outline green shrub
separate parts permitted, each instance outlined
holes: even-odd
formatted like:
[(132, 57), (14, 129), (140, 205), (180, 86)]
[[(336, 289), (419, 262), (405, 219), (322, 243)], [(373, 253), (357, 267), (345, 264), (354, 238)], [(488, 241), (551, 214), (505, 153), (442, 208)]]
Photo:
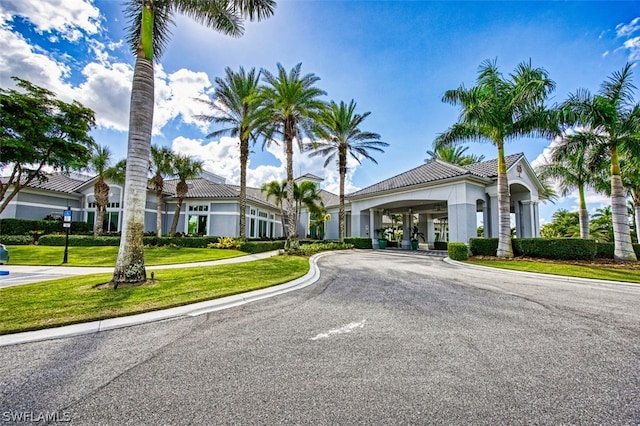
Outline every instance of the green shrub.
[(30, 245), (33, 241), (32, 235), (0, 235), (0, 243), (7, 245)]
[[(51, 234), (65, 231), (64, 230), (61, 220), (39, 220), (17, 219), (8, 218), (6, 219), (0, 219), (0, 232), (4, 235), (24, 235), (28, 234), (32, 231), (40, 231), (44, 234)], [(93, 226), (84, 222), (71, 222), (71, 232), (77, 234), (91, 232), (93, 228)]]
[(372, 240), (369, 238), (359, 238), (355, 237), (353, 238), (346, 238), (344, 239), (344, 243), (351, 244), (354, 248), (363, 249), (372, 249)]
[[(87, 236), (69, 235), (69, 246), (119, 246), (120, 242), (120, 237), (109, 237), (101, 236), (97, 237), (91, 236)], [(65, 246), (66, 235), (62, 234), (58, 235), (44, 235), (39, 238), (39, 245), (50, 246)]]
[(238, 250), (248, 253), (258, 253), (282, 249), (284, 248), (285, 242), (284, 240), (280, 240), (276, 241), (244, 241)]
[(589, 239), (571, 238), (517, 238), (513, 239), (514, 253), (522, 256), (563, 260), (591, 260), (595, 258), (596, 254), (596, 241)]
[(331, 250), (341, 250), (350, 249), (354, 247), (352, 244), (335, 242), (328, 242), (323, 243), (317, 242), (312, 244), (302, 244), (296, 249), (291, 249), (287, 250), (286, 254), (290, 255), (309, 256), (319, 252)]
[(449, 258), (460, 261), (468, 259), (468, 255), (469, 249), (465, 243), (459, 242), (450, 242), (447, 247), (448, 253)]
[(447, 250), (448, 244), (446, 241), (437, 241), (435, 242), (434, 243), (434, 249), (437, 250)]
[(176, 236), (172, 237), (161, 237), (149, 236), (147, 237), (143, 237), (143, 242), (145, 246), (174, 246), (179, 247), (202, 248), (207, 248), (209, 244), (218, 242), (220, 237), (215, 236), (199, 237), (180, 237)]
[(608, 242), (596, 242), (596, 253), (595, 257), (597, 258), (614, 259), (614, 243)]
[(633, 248), (637, 258), (640, 260), (640, 244), (633, 244)]
[(240, 249), (243, 241), (239, 238), (227, 237), (220, 237), (216, 243), (209, 243), (207, 248), (226, 249)]
[(473, 256), (495, 256), (497, 252), (498, 244), (498, 238), (471, 238), (469, 241), (469, 249)]

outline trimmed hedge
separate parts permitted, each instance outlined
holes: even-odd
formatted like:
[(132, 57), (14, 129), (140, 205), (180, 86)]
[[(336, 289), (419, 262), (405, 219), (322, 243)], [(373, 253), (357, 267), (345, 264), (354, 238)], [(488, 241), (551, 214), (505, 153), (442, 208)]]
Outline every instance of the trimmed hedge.
[(449, 242), (447, 250), (448, 250), (448, 256), (453, 260), (463, 261), (468, 259), (468, 255), (469, 249), (465, 243), (459, 242)]
[(0, 243), (7, 245), (30, 245), (33, 241), (33, 237), (30, 235), (0, 235)]
[[(69, 235), (69, 246), (119, 246), (120, 242), (120, 237), (110, 237), (100, 236), (102, 237), (87, 236)], [(61, 235), (44, 235), (39, 238), (38, 244), (46, 246), (65, 246), (66, 235), (59, 234)]]
[(247, 241), (242, 244), (239, 250), (251, 254), (283, 249), (286, 241), (282, 240), (276, 241)]
[(473, 256), (496, 256), (499, 241), (498, 238), (471, 238), (469, 241), (469, 248)]
[(448, 242), (444, 241), (437, 241), (435, 242), (434, 243), (434, 250), (447, 250), (448, 244)]
[(144, 245), (155, 246), (161, 246), (174, 245), (179, 247), (200, 248), (207, 248), (209, 244), (218, 242), (219, 237), (215, 236), (191, 237), (161, 237), (149, 236), (143, 238)]
[(359, 238), (355, 237), (353, 238), (346, 238), (344, 239), (344, 243), (353, 245), (354, 248), (363, 249), (372, 249), (372, 240), (369, 238)]
[(614, 243), (610, 242), (596, 242), (596, 253), (595, 257), (597, 258), (614, 259)]
[[(64, 231), (62, 221), (59, 220), (37, 220), (17, 219), (7, 218), (5, 219), (0, 219), (0, 232), (4, 235), (25, 235), (30, 233), (30, 231), (42, 231), (46, 234), (52, 234)], [(93, 231), (93, 226), (85, 222), (75, 222), (71, 222), (71, 233), (89, 233)]]
[(515, 255), (539, 258), (544, 258), (564, 260), (591, 260), (595, 258), (596, 254), (596, 244), (595, 240), (574, 238), (554, 238), (550, 239), (536, 238), (517, 238), (512, 240), (514, 252)]

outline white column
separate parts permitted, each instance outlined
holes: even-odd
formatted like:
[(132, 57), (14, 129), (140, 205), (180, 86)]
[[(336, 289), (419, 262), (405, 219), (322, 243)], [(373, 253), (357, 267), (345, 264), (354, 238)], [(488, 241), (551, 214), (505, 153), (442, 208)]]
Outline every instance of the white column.
[(410, 241), (412, 226), (412, 215), (407, 213), (403, 214), (403, 236), (401, 246), (404, 249), (411, 249), (411, 241)]

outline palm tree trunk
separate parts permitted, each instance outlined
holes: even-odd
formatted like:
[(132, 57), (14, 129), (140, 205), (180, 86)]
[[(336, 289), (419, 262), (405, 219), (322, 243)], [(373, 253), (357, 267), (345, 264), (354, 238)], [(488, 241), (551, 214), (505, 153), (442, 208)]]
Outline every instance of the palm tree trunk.
[(512, 258), (513, 256), (510, 227), (510, 201), (508, 181), (507, 177), (503, 143), (498, 143), (498, 174), (497, 185), (498, 195), (499, 217), (499, 242), (496, 256), (500, 258)]
[(631, 194), (632, 192), (632, 197), (635, 215), (636, 238), (639, 244), (640, 242), (640, 193), (636, 190), (632, 188)]
[(589, 220), (584, 191), (584, 187), (581, 183), (579, 186), (578, 184), (579, 198), (579, 216), (580, 234), (580, 238), (585, 239), (589, 239)]
[(239, 237), (244, 239), (246, 236), (246, 189), (247, 185), (246, 181), (247, 177), (247, 165), (249, 153), (249, 141), (240, 141), (240, 159), (241, 165), (239, 206), (240, 210), (239, 223)]
[(132, 88), (130, 114), (126, 176), (124, 194), (123, 225), (118, 255), (113, 277), (114, 289), (121, 283), (138, 283), (146, 281), (146, 272), (144, 262), (144, 245), (143, 241), (145, 208), (147, 189), (147, 179), (154, 105), (154, 86), (153, 63), (139, 54), (136, 59)]
[(156, 194), (156, 236), (161, 238), (162, 234), (162, 202), (163, 200), (162, 195), (162, 191), (157, 191)]
[(287, 176), (287, 218), (288, 222), (287, 226), (288, 230), (287, 235), (286, 249), (293, 248), (297, 248), (297, 244), (293, 243), (296, 239), (295, 208), (294, 192), (293, 159), (293, 145), (294, 131), (293, 124), (288, 119), (285, 123), (284, 139), (285, 139), (286, 168)]
[(345, 198), (344, 191), (345, 193), (346, 165), (347, 160), (345, 151), (344, 156), (341, 151), (339, 158), (339, 225), (339, 238), (340, 242), (343, 242), (345, 237), (346, 232), (345, 203)]
[(176, 232), (179, 219), (181, 211), (181, 207), (183, 203), (183, 197), (178, 197), (178, 198), (174, 215), (172, 223), (170, 230), (170, 235), (174, 235)]
[(622, 181), (620, 174), (620, 168), (617, 149), (614, 146), (611, 150), (611, 200), (614, 237), (614, 259), (625, 261), (638, 261), (633, 249), (630, 232), (625, 194)]
[(94, 195), (96, 207), (96, 212), (94, 222), (94, 236), (98, 236), (103, 234), (103, 226), (104, 216), (106, 212), (106, 206), (108, 202), (109, 192), (110, 188), (104, 181), (102, 177), (99, 177), (98, 181), (94, 184)]

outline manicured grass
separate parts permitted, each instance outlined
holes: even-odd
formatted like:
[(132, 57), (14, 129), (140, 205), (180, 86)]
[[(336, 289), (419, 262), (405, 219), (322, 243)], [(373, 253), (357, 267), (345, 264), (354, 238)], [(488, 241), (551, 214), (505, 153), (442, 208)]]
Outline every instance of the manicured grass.
[[(198, 248), (153, 247), (145, 249), (145, 262), (146, 266), (158, 265), (188, 263), (224, 259), (246, 255), (246, 253), (237, 250)], [(23, 265), (57, 266), (62, 264), (64, 253), (64, 247), (50, 246), (31, 246), (8, 246), (10, 257), (10, 264)], [(108, 246), (100, 246), (84, 247), (74, 246), (68, 248), (68, 262), (65, 266), (114, 266), (117, 258), (118, 247)]]
[(480, 259), (470, 258), (466, 263), (505, 269), (556, 275), (596, 279), (640, 283), (640, 268), (638, 263), (622, 264), (589, 262), (577, 263), (544, 261), (542, 260), (518, 260)]
[(98, 287), (111, 279), (111, 274), (103, 274), (84, 276), (0, 289), (0, 334), (39, 329), (122, 316), (173, 307), (245, 292), (287, 282), (302, 276), (309, 271), (308, 258), (293, 256), (277, 256), (271, 258), (238, 264), (155, 271), (155, 283), (138, 286), (121, 287), (116, 290)]

